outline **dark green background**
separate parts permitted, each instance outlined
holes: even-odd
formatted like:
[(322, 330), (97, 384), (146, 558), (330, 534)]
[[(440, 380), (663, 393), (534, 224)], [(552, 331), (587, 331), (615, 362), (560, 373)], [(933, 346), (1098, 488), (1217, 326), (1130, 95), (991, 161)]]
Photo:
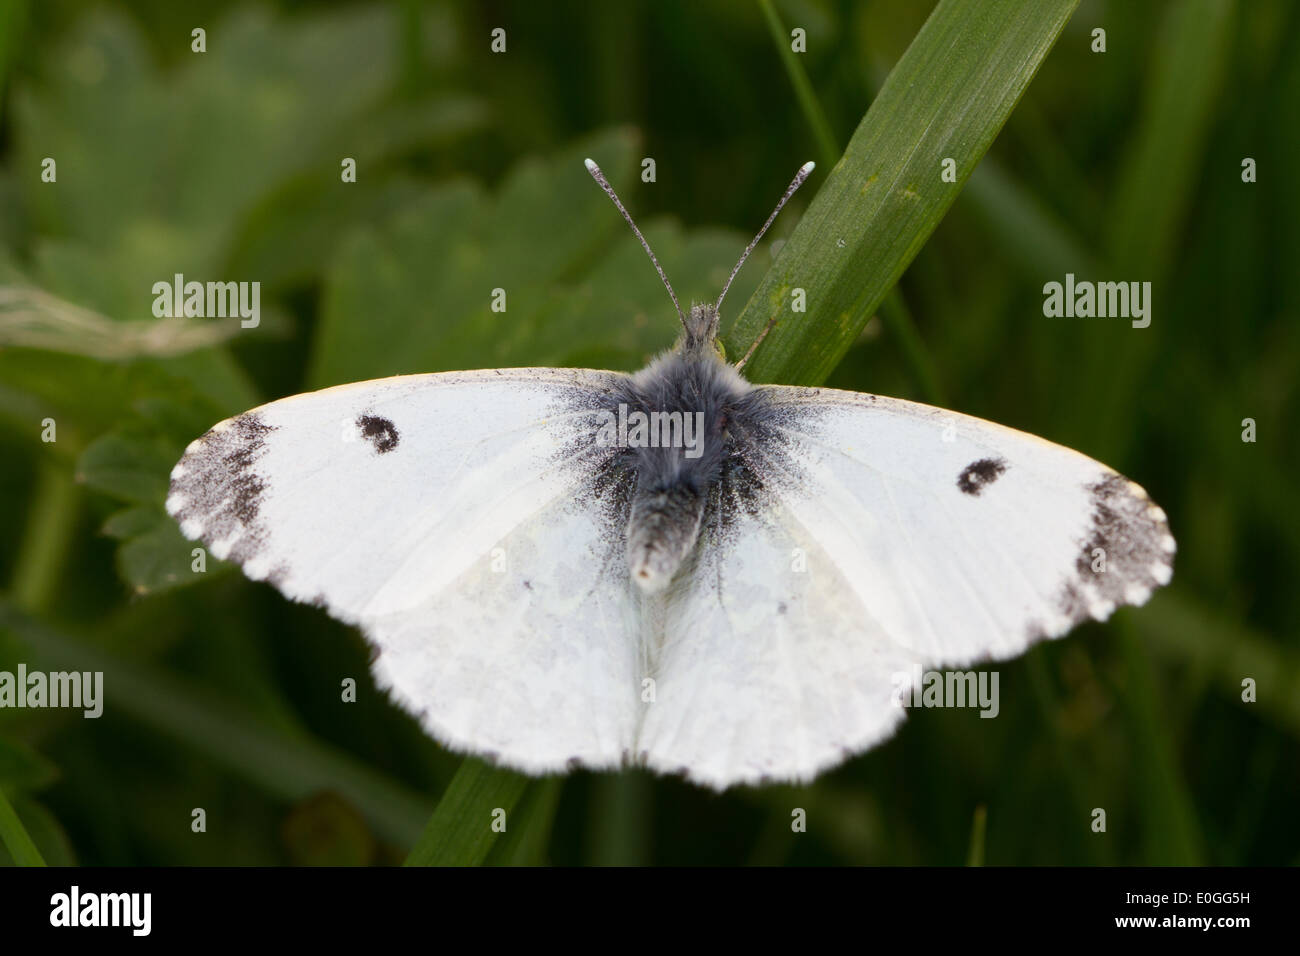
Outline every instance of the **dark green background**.
[[(527, 363), (635, 368), (675, 335), (671, 308), (641, 252), (579, 162), (596, 155), (647, 232), (683, 299), (709, 299), (801, 161), (821, 157), (758, 7), (747, 3), (72, 3), (0, 4), (0, 266), (5, 290), (39, 288), (40, 341), (16, 305), (0, 306), (0, 667), (103, 668), (110, 700), (100, 721), (61, 711), (0, 711), (0, 781), (48, 862), (145, 864), (400, 862), (459, 764), (372, 689), (359, 634), (213, 563), (201, 580), (161, 507), (167, 472), (186, 442), (220, 418), (305, 388), (403, 372)], [(988, 863), (1300, 863), (1300, 678), (1296, 421), (1300, 243), (1300, 4), (1185, 2), (1083, 2), (994, 146), (899, 286), (923, 344), (923, 362), (900, 346), (895, 325), (872, 319), (830, 384), (946, 404), (1075, 447), (1138, 480), (1166, 510), (1180, 545), (1173, 584), (1148, 604), (1001, 665), (1001, 716), (989, 722), (972, 710), (914, 712), (894, 739), (807, 786), (710, 794), (675, 780), (583, 773), (526, 791), (510, 859), (567, 863), (965, 863), (972, 854)], [(926, 17), (925, 2), (778, 2), (780, 20), (809, 34), (804, 66), (841, 145)], [(143, 354), (154, 283), (172, 276), (262, 281), (262, 326), (181, 356)], [(1153, 326), (1135, 331), (1121, 320), (1044, 318), (1041, 287), (1066, 267), (1083, 277), (1154, 281)], [(772, 260), (765, 243), (728, 297), (727, 329)], [(822, 167), (773, 230), (786, 236), (826, 174)], [(1189, 21), (1215, 24), (1196, 48), (1180, 46)], [(341, 157), (358, 158), (358, 183), (339, 183)], [(359, 679), (359, 703), (339, 703), (342, 678)], [(489, 53), (489, 31), (507, 28), (508, 54)], [(506, 287), (508, 313), (489, 314), (488, 294)], [(790, 833), (791, 808), (808, 810), (808, 834)], [(206, 27), (208, 53), (190, 53), (192, 27)], [(1108, 52), (1089, 52), (1093, 27), (1107, 28)], [(641, 156), (657, 160), (656, 183), (636, 176)], [(57, 159), (58, 183), (39, 181), (44, 156)], [(190, 832), (192, 808), (207, 810), (207, 834)], [(43, 418), (57, 420), (58, 442), (39, 441)], [(1257, 159), (1258, 183), (1240, 181), (1245, 156)], [(1239, 699), (1245, 677), (1258, 682), (1258, 702)], [(1245, 417), (1257, 421), (1258, 442), (1240, 441)], [(1107, 833), (1090, 830), (1096, 807), (1107, 810)]]

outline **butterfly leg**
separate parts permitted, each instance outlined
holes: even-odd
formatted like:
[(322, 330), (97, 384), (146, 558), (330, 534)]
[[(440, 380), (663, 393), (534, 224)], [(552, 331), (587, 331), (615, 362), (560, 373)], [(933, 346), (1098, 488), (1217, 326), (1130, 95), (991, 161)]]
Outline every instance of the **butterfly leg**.
[(754, 353), (758, 347), (777, 322), (778, 316), (774, 315), (769, 321), (764, 329), (751, 345), (745, 355), (737, 362), (735, 367), (737, 371), (742, 370)]

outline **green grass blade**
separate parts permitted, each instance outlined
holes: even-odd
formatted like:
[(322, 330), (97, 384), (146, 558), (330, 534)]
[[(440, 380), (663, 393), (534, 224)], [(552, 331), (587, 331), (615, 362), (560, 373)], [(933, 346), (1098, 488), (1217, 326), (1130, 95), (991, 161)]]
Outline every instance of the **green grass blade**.
[(1006, 252), (1010, 262), (1019, 267), (1024, 277), (1032, 280), (1037, 287), (1052, 279), (1060, 279), (1069, 271), (1085, 277), (1099, 274), (1096, 258), (1085, 243), (1000, 165), (989, 158), (980, 165), (967, 185), (965, 195), (975, 213), (984, 221), (992, 239)]
[(924, 401), (936, 405), (947, 405), (946, 395), (939, 381), (939, 376), (934, 362), (922, 339), (899, 287), (895, 286), (889, 292), (881, 304), (879, 311), (884, 326), (896, 340), (905, 362), (919, 389)]
[(556, 814), (566, 778), (562, 776), (554, 776), (531, 782), (524, 800), (519, 804), (511, 819), (518, 825), (509, 827), (492, 849), (485, 861), (489, 865), (529, 866), (546, 864), (550, 840)]
[(759, 0), (759, 5), (772, 37), (781, 57), (803, 113), (817, 142), (820, 163), (833, 164), (840, 156), (840, 149), (829, 122), (816, 97), (809, 79), (797, 54), (792, 49), (790, 35), (781, 22), (771, 0)]
[(1150, 270), (1150, 279), (1163, 279), (1167, 271), (1176, 243), (1182, 239), (1182, 226), (1190, 214), (1196, 175), (1205, 155), (1204, 144), (1210, 133), (1216, 105), (1222, 95), (1235, 32), (1236, 4), (1228, 0), (1198, 0), (1169, 6), (1162, 31), (1151, 50), (1151, 68), (1140, 121), (1136, 125), (1112, 207), (1111, 259), (1117, 267)]
[(1300, 652), (1281, 641), (1247, 626), (1241, 619), (1183, 591), (1162, 592), (1143, 610), (1140, 625), (1143, 640), (1150, 643), (1150, 650), (1180, 669), (1192, 665), (1213, 674), (1211, 686), (1226, 702), (1242, 705), (1243, 679), (1248, 677), (1270, 684), (1269, 692), (1259, 694), (1257, 702), (1248, 706), (1258, 709), (1259, 718), (1270, 722), (1300, 741)]
[[(526, 828), (529, 820), (515, 818), (526, 815), (513, 813), (524, 797), (530, 782), (527, 777), (504, 769), (496, 768), (474, 758), (467, 757), (449, 784), (419, 839), (405, 862), (406, 866), (471, 866), (483, 863), (496, 845), (510, 833), (512, 828)], [(501, 817), (497, 810), (504, 811), (505, 832), (498, 832), (492, 825)]]
[(5, 794), (3, 788), (0, 788), (0, 837), (16, 864), (22, 866), (46, 866), (45, 862)]
[[(792, 50), (787, 33), (776, 12), (771, 0), (759, 0), (766, 21), (806, 119), (818, 143), (819, 161), (829, 168), (838, 160), (840, 153), (838, 143), (800, 59)], [(900, 289), (895, 285), (882, 303), (881, 314), (892, 335), (897, 339), (903, 357), (926, 402), (945, 405), (944, 394), (939, 384), (934, 363), (914, 323)]]
[(653, 784), (648, 772), (631, 771), (612, 774), (602, 774), (594, 779), (586, 817), (587, 828), (585, 864), (600, 866), (645, 866), (652, 861)]
[(1152, 282), (1151, 327), (1135, 331), (1126, 323), (1101, 324), (1101, 334), (1089, 335), (1078, 365), (1082, 382), (1106, 381), (1107, 385), (1087, 410), (1075, 409), (1080, 429), (1097, 448), (1108, 447), (1115, 460), (1121, 460), (1137, 430), (1119, 427), (1139, 399), (1145, 372), (1159, 352), (1158, 344), (1179, 319), (1159, 307), (1175, 297), (1168, 279), (1177, 245), (1184, 240), (1184, 227), (1193, 213), (1196, 179), (1204, 161), (1218, 101), (1232, 92), (1226, 85), (1239, 10), (1230, 0), (1197, 0), (1169, 6), (1161, 31), (1152, 46), (1140, 121), (1136, 124), (1110, 208), (1109, 261), (1118, 278)]
[(1133, 790), (1142, 820), (1145, 849), (1143, 857), (1160, 865), (1199, 866), (1206, 864), (1204, 844), (1193, 799), (1183, 774), (1161, 703), (1165, 693), (1159, 688), (1144, 647), (1130, 619), (1126, 618), (1116, 625), (1120, 631), (1120, 648), (1127, 673), (1127, 687), (1122, 699), (1129, 735), (1133, 743), (1134, 779)]
[[(993, 5), (941, 0), (884, 84), (839, 161), (727, 337), (727, 353), (741, 355), (773, 316), (781, 317), (747, 367), (747, 376), (756, 381), (819, 384), (830, 373), (942, 218), (1009, 115), (1074, 10), (1078, 0), (1007, 0)], [(949, 156), (956, 161), (956, 183), (941, 181), (941, 161)], [(792, 313), (792, 293), (797, 287), (806, 291), (806, 313)]]

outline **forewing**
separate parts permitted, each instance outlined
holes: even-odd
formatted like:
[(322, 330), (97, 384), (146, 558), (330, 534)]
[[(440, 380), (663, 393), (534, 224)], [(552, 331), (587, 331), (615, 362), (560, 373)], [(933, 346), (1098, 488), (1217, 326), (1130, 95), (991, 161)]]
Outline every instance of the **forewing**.
[(836, 390), (772, 387), (774, 421), (801, 473), (801, 481), (780, 486), (781, 500), (797, 519), (816, 527), (819, 541), (832, 560), (847, 571), (853, 590), (897, 642), (935, 662), (955, 664), (1018, 654), (1035, 640), (1062, 635), (1083, 619), (1105, 620), (1121, 604), (1140, 605), (1171, 578), (1175, 544), (1163, 512), (1136, 483), (1073, 450), (1003, 426), (919, 404)]
[(623, 538), (598, 493), (600, 464), (610, 452), (592, 445), (599, 396), (618, 383), (615, 373), (562, 369), (524, 369), (398, 377), (336, 388), (277, 401), (220, 424), (193, 443), (174, 470), (167, 506), (187, 536), (203, 540), (215, 556), (233, 560), (253, 579), (266, 579), (292, 599), (316, 603), (363, 630), (376, 647), (375, 676), (441, 740), (528, 770), (560, 769), (570, 762), (609, 767), (623, 758), (635, 720), (636, 607), (626, 572), (614, 573)]
[(833, 390), (765, 387), (769, 408), (764, 427), (744, 448), (745, 468), (731, 471), (710, 514), (695, 566), (668, 595), (655, 669), (657, 702), (646, 710), (637, 748), (650, 766), (716, 787), (774, 779), (803, 779), (887, 737), (902, 716), (898, 698), (920, 670), (1017, 655), (1035, 640), (1061, 635), (1085, 617), (1104, 619), (1120, 604), (1139, 604), (1171, 577), (1174, 543), (1163, 514), (1137, 485), (1076, 452), (992, 423), (907, 402)]

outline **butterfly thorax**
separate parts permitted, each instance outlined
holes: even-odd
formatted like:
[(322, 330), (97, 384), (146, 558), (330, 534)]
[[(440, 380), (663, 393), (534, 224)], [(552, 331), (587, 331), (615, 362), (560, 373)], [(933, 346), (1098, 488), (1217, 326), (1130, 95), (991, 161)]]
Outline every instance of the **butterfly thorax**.
[(663, 354), (630, 378), (626, 394), (619, 396), (620, 405), (626, 407), (626, 418), (646, 427), (625, 433), (624, 464), (634, 475), (627, 530), (627, 556), (630, 573), (642, 590), (652, 594), (666, 587), (695, 544), (707, 503), (734, 452), (735, 426), (746, 416), (754, 389), (734, 368), (723, 361), (713, 340), (718, 314), (708, 306), (695, 306), (685, 334), (674, 350)]

